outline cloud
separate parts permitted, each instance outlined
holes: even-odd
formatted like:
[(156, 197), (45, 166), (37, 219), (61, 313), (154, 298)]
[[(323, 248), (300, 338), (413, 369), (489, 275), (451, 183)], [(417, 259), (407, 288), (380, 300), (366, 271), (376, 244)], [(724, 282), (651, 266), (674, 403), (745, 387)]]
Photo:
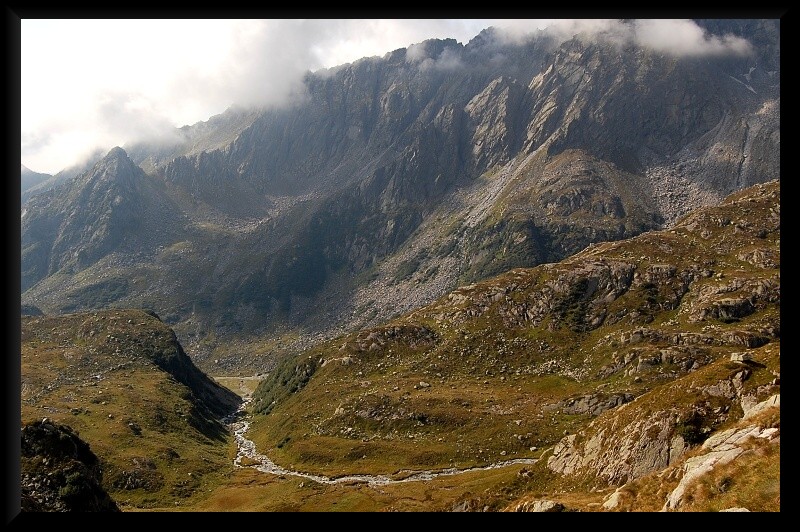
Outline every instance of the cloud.
[(71, 20), (21, 20), (22, 54), (21, 149), (23, 163), (37, 171), (54, 173), (79, 161), (98, 146), (124, 145), (150, 134), (164, 137), (169, 129), (206, 120), (232, 106), (279, 106), (301, 101), (305, 95), (302, 80), (305, 73), (383, 54), (429, 38), (455, 37), (466, 41), (485, 26), (481, 20), (362, 20), (358, 19), (272, 20)]
[(721, 36), (709, 35), (692, 21), (688, 20), (636, 20), (634, 24), (634, 39), (636, 43), (670, 55), (681, 56), (736, 55), (744, 55), (752, 52), (752, 46), (747, 40), (733, 35), (725, 35)]
[(409, 45), (406, 50), (406, 61), (410, 63), (421, 62), (426, 59), (428, 59), (427, 44), (423, 42), (424, 43), (417, 43)]
[(710, 35), (692, 20), (674, 19), (642, 19), (625, 22), (615, 19), (556, 19), (554, 20), (522, 21), (499, 21), (499, 36), (505, 42), (522, 42), (531, 38), (541, 30), (554, 37), (559, 43), (570, 39), (577, 35), (591, 40), (601, 40), (619, 45), (634, 44), (652, 49), (659, 52), (678, 57), (688, 56), (743, 55), (752, 53), (752, 46), (747, 40), (734, 35)]
[(423, 42), (410, 45), (406, 51), (406, 62), (418, 64), (418, 68), (423, 71), (430, 69), (451, 70), (459, 68), (463, 66), (459, 51), (450, 48), (446, 48), (436, 57), (431, 57), (428, 48), (429, 42)]
[(98, 95), (94, 116), (92, 122), (98, 124), (103, 137), (120, 139), (129, 142), (148, 140), (155, 142), (175, 142), (179, 140), (178, 133), (171, 121), (164, 116), (163, 111), (157, 108), (155, 103), (144, 94), (117, 90), (109, 90)]
[(626, 22), (615, 20), (577, 20), (557, 21), (546, 30), (563, 41), (579, 34), (583, 38), (603, 40), (619, 45), (634, 44), (652, 49), (658, 52), (677, 57), (723, 55), (744, 55), (752, 52), (752, 47), (747, 40), (733, 35), (710, 35), (692, 20), (643, 19)]

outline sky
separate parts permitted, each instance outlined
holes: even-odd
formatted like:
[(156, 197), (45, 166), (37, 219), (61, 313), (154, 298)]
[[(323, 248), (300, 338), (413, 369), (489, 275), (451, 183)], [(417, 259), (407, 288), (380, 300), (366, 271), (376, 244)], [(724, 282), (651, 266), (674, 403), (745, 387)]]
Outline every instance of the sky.
[(737, 38), (707, 36), (690, 20), (642, 20), (626, 27), (613, 20), (475, 19), (221, 19), (167, 20), (149, 19), (24, 19), (20, 20), (21, 46), (21, 163), (33, 171), (53, 174), (80, 162), (99, 149), (106, 151), (138, 140), (168, 138), (176, 128), (206, 120), (234, 105), (247, 106), (285, 105), (300, 89), (303, 74), (386, 53), (434, 38), (453, 38), (464, 44), (490, 25), (502, 30), (508, 39), (524, 39), (538, 29), (547, 28), (566, 39), (580, 30), (622, 42), (634, 42), (673, 54), (688, 55), (749, 52), (749, 44)]

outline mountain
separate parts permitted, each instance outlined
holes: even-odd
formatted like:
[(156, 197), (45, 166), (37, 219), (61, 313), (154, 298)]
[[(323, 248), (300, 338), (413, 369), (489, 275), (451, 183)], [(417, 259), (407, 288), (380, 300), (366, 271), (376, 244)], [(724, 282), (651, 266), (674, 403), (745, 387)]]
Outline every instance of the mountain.
[(87, 172), (60, 186), (39, 194), (31, 198), (22, 217), (22, 269), (29, 275), (23, 275), (23, 291), (40, 279), (59, 273), (78, 273), (114, 253), (129, 254), (145, 254), (169, 241), (160, 236), (182, 218), (164, 191), (164, 184), (144, 173), (141, 168), (133, 164), (121, 148), (114, 148)]
[(358, 328), (374, 325), (428, 303), (460, 285), (478, 281), (514, 268), (557, 262), (595, 243), (617, 240), (669, 226), (694, 207), (716, 204), (730, 192), (780, 177), (780, 20), (698, 20), (714, 36), (737, 35), (753, 46), (752, 54), (676, 56), (633, 44), (579, 34), (563, 42), (545, 31), (519, 45), (488, 28), (464, 46), (452, 39), (432, 40), (305, 76), (306, 97), (289, 107), (250, 110), (232, 109), (212, 119), (178, 130), (174, 144), (139, 144), (113, 150), (91, 168), (50, 191), (31, 197), (22, 216), (22, 302), (50, 314), (115, 306), (153, 309), (171, 325), (202, 368), (252, 373), (271, 369), (283, 355)]
[(21, 419), (23, 427), (23, 488), (34, 506), (44, 504), (46, 510), (111, 509), (96, 489), (106, 492), (121, 509), (147, 508), (168, 503), (176, 506), (198, 493), (202, 496), (232, 467), (227, 456), (232, 439), (221, 419), (238, 408), (242, 399), (201, 372), (184, 352), (173, 331), (151, 313), (138, 310), (107, 310), (54, 316), (23, 316), (21, 326)]
[(23, 165), (21, 165), (21, 191), (24, 197), (26, 192), (47, 180), (53, 177), (49, 174), (35, 172)]
[(21, 203), (24, 211), (27, 202), (33, 195), (47, 191), (57, 186), (70, 180), (78, 175), (87, 171), (98, 161), (104, 156), (105, 151), (95, 151), (84, 161), (60, 171), (54, 175), (37, 173), (30, 170), (22, 164), (22, 170)]
[[(426, 510), (542, 511), (542, 507), (579, 511), (713, 511), (744, 507), (751, 511), (780, 511), (780, 183), (775, 181), (734, 193), (717, 206), (697, 209), (666, 230), (652, 231), (626, 240), (596, 244), (558, 263), (521, 268), (455, 290), (431, 303), (386, 323), (325, 342), (284, 361), (254, 390), (249, 438), (279, 466), (333, 478), (359, 473), (399, 479), (412, 472), (483, 467), (513, 459), (533, 459), (536, 463), (494, 475), (473, 473), (461, 486), (426, 501)], [(375, 495), (367, 508), (384, 509), (414, 496), (397, 486), (387, 501)], [(295, 511), (309, 508), (320, 500), (296, 504)]]

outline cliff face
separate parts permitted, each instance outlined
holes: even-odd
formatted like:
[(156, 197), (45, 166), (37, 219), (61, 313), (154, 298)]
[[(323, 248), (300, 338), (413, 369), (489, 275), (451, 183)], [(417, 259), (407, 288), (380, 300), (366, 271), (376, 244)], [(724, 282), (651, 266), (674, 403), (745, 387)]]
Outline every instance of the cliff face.
[[(460, 285), (513, 268), (560, 260), (594, 242), (624, 238), (670, 224), (691, 208), (718, 202), (729, 192), (780, 177), (780, 111), (779, 20), (756, 24), (733, 21), (705, 21), (703, 26), (719, 35), (732, 32), (749, 40), (757, 52), (740, 56), (673, 57), (646, 48), (577, 36), (562, 43), (544, 33), (522, 45), (505, 42), (489, 29), (464, 46), (452, 40), (433, 40), (306, 77), (307, 99), (287, 109), (231, 110), (204, 123), (181, 129), (176, 146), (130, 146), (113, 172), (107, 160), (54, 193), (33, 196), (23, 216), (23, 301), (51, 312), (94, 308), (111, 302), (157, 309), (205, 364), (215, 346), (208, 338), (286, 331), (312, 331), (322, 338), (378, 322), (427, 302)], [(251, 361), (223, 356), (225, 363), (241, 367)], [(378, 294), (399, 293), (392, 305)], [(128, 166), (138, 163), (149, 173)]]
[(164, 242), (159, 236), (169, 233), (170, 238), (175, 237), (175, 223), (179, 216), (170, 199), (165, 195), (162, 184), (148, 176), (128, 158), (124, 150), (116, 147), (88, 171), (58, 187), (32, 197), (26, 206), (21, 221), (22, 243), (22, 286), (23, 292), (39, 281), (57, 273), (76, 274), (116, 252), (128, 255), (145, 254)]

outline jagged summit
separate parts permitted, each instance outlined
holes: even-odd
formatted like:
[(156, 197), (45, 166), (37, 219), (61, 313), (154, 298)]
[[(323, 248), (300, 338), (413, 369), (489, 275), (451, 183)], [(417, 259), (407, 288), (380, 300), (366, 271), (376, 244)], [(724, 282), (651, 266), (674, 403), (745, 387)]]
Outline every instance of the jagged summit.
[(116, 146), (110, 150), (104, 158), (105, 159), (118, 158), (127, 158), (128, 156), (124, 149), (118, 146)]
[(135, 253), (146, 251), (159, 239), (158, 233), (176, 222), (175, 210), (170, 199), (164, 193), (163, 184), (146, 175), (128, 156), (123, 148), (115, 147), (105, 156), (83, 173), (45, 192), (31, 197), (27, 205), (27, 211), (22, 220), (22, 265), (27, 274), (23, 276), (23, 290), (56, 271), (79, 271), (112, 253), (124, 250)]
[(82, 177), (88, 181), (97, 178), (118, 179), (133, 179), (143, 176), (144, 172), (130, 159), (126, 151), (122, 148), (117, 146), (113, 148), (87, 172)]

